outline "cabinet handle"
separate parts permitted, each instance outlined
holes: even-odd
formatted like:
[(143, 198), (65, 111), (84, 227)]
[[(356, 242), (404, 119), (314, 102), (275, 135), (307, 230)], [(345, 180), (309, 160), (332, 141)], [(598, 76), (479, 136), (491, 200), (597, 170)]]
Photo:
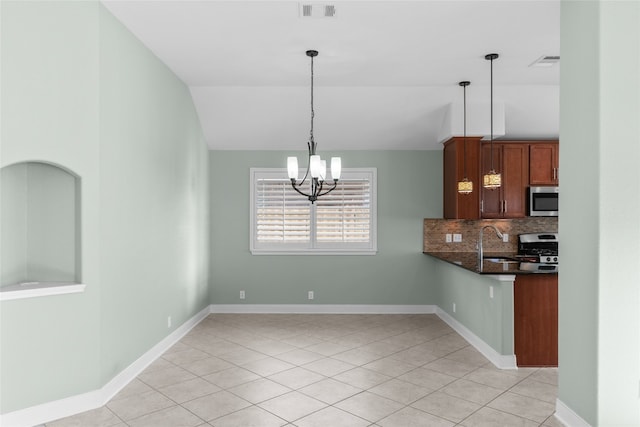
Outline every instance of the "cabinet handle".
[(484, 211), (484, 200), (481, 200), (481, 203), (480, 210), (482, 214)]
[(554, 166), (553, 171), (553, 180), (556, 180), (557, 178), (557, 170)]
[(506, 213), (507, 213), (507, 202), (505, 199), (503, 202), (503, 212)]

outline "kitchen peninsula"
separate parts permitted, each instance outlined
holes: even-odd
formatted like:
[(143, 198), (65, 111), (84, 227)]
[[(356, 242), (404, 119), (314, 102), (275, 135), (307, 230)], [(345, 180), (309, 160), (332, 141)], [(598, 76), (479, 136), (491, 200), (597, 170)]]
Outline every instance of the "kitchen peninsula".
[[(439, 305), (453, 321), (470, 332), (471, 339), (467, 338), (497, 366), (503, 368), (512, 368), (528, 366), (557, 366), (557, 274), (527, 271), (526, 263), (517, 262), (518, 235), (529, 233), (557, 233), (557, 218), (553, 217), (489, 220), (463, 220), (425, 219), (423, 252), (436, 260), (434, 264), (440, 284)], [(481, 228), (487, 227), (483, 237), (484, 259), (479, 263), (477, 248)], [(490, 226), (496, 227), (504, 235), (509, 235), (504, 242)]]

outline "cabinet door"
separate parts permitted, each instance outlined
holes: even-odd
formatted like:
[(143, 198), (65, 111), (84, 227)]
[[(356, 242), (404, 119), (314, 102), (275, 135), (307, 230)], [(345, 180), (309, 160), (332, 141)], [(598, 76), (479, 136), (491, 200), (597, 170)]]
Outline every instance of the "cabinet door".
[(531, 274), (529, 275), (517, 275), (514, 286), (514, 350), (518, 367), (531, 366), (557, 366), (558, 360), (558, 276), (554, 274)]
[[(482, 165), (480, 173), (481, 199), (481, 214), (482, 218), (502, 218), (502, 187), (493, 190), (482, 187), (482, 177), (491, 170), (491, 143), (484, 143), (482, 146)], [(501, 172), (502, 168), (502, 148), (500, 144), (494, 142), (493, 147), (493, 167), (497, 172)]]
[(530, 171), (529, 180), (529, 185), (558, 185), (558, 156), (559, 148), (558, 143), (531, 143), (529, 150)]
[[(443, 217), (449, 219), (476, 219), (480, 218), (479, 201), (480, 190), (478, 182), (480, 143), (480, 137), (468, 137), (465, 150), (465, 139), (457, 136), (444, 143), (443, 158)], [(458, 181), (463, 180), (466, 166), (466, 177), (473, 182), (473, 192), (469, 194), (458, 194), (457, 189)]]
[(526, 195), (528, 184), (529, 169), (528, 150), (529, 144), (517, 143), (511, 144), (502, 144), (502, 195), (503, 199), (502, 204), (502, 216), (505, 218), (521, 218), (526, 216)]

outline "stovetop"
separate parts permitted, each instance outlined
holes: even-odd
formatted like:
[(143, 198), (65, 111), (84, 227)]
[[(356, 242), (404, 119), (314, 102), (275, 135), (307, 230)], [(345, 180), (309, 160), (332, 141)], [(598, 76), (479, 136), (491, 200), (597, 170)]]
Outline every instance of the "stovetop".
[(528, 234), (520, 234), (518, 237), (518, 257), (528, 262), (556, 264), (558, 263), (558, 233), (530, 233)]

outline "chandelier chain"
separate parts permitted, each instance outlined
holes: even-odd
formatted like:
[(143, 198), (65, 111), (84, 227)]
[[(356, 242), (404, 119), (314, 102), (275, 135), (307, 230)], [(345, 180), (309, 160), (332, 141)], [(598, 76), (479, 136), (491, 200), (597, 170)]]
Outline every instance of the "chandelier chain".
[(312, 55), (311, 57), (311, 112), (310, 135), (310, 142), (313, 143), (314, 141), (314, 137), (313, 133), (314, 127), (314, 118), (315, 114), (314, 109), (314, 59)]

